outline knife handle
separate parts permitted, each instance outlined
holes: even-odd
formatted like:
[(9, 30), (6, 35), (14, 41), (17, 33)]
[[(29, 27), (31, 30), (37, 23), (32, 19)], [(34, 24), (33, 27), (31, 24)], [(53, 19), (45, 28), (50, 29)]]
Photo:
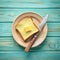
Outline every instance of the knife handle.
[(34, 42), (36, 38), (32, 38), (32, 39), (29, 43), (27, 47), (25, 49), (26, 52), (30, 52), (29, 51)]

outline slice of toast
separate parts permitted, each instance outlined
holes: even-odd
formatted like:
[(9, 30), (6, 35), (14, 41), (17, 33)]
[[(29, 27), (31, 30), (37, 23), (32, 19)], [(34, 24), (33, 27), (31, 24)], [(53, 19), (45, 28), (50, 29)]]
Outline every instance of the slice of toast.
[(30, 36), (31, 36), (39, 31), (39, 30), (36, 25), (35, 25), (33, 21), (30, 17), (27, 17), (23, 19), (17, 24), (16, 28), (22, 37), (25, 42)]

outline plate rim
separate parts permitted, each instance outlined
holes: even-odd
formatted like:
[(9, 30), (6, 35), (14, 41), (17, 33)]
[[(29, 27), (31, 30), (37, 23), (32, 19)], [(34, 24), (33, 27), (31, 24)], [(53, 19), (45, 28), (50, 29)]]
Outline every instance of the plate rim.
[[(39, 16), (43, 19), (43, 17), (36, 13), (32, 12), (26, 12), (24, 13), (23, 13), (18, 16), (16, 16), (18, 17), (14, 19), (12, 26), (12, 35), (14, 39), (17, 43), (18, 44), (23, 47), (27, 47), (23, 45), (19, 43), (18, 43), (13, 34), (13, 26), (16, 20), (21, 16), (25, 14), (31, 13), (35, 14)], [(42, 44), (43, 41), (45, 41), (48, 31), (47, 23), (46, 22), (47, 32), (45, 37), (44, 40), (41, 41), (41, 43), (35, 46), (30, 47), (33, 48), (39, 46), (41, 44)]]

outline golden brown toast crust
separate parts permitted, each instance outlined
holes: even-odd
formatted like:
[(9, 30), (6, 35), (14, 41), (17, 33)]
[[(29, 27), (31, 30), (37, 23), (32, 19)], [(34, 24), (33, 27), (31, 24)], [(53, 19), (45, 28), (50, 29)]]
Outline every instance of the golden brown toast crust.
[[(28, 37), (24, 40), (23, 36), (21, 34), (18, 29), (16, 29), (21, 36), (24, 41), (26, 41), (32, 36), (40, 30), (38, 28), (33, 21), (32, 17), (30, 15), (29, 18), (31, 18), (32, 22), (34, 25), (34, 26), (39, 30)], [(23, 19), (20, 21), (21, 22)], [(26, 18), (26, 17), (25, 16), (25, 18)], [(17, 25), (16, 24), (16, 26), (17, 26)]]

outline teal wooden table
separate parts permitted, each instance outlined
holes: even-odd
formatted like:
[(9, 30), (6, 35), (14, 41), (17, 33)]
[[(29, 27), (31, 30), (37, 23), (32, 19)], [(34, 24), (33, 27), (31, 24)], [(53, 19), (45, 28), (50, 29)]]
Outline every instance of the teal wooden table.
[[(0, 60), (60, 60), (60, 0), (28, 0), (30, 1), (26, 0), (0, 0)], [(47, 23), (48, 27), (48, 34), (44, 42), (39, 46), (35, 48), (32, 48), (29, 53), (27, 53), (25, 52), (23, 47), (19, 46), (14, 40), (12, 36), (12, 31), (11, 33), (12, 25), (12, 24), (16, 17), (25, 12), (34, 12), (39, 14), (40, 15), (44, 17), (47, 13), (49, 16), (49, 18)]]

